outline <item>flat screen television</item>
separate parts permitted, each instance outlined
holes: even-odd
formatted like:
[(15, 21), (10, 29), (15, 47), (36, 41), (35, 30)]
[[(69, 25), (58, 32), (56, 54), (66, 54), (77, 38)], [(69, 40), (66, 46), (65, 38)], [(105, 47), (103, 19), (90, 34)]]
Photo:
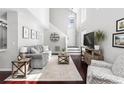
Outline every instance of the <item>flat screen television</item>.
[(91, 32), (84, 35), (84, 45), (88, 47), (89, 48), (95, 49), (94, 48), (94, 32)]

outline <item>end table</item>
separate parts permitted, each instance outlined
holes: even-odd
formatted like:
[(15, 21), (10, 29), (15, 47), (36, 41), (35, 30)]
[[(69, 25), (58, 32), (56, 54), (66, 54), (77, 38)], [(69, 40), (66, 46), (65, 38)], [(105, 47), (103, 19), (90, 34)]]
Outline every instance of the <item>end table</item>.
[(32, 71), (31, 64), (31, 58), (22, 58), (24, 59), (12, 61), (12, 78), (13, 78), (20, 76), (24, 76), (22, 77), (26, 78), (26, 76), (29, 72), (30, 74), (31, 69)]
[(65, 54), (59, 53), (58, 56), (58, 63), (61, 64), (69, 64), (69, 56), (66, 52)]

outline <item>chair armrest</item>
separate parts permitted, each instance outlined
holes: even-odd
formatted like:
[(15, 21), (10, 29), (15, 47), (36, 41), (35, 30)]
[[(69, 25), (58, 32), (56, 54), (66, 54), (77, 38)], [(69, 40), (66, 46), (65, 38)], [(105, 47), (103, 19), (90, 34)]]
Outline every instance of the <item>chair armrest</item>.
[(89, 65), (94, 66), (103, 67), (107, 68), (111, 68), (112, 66), (113, 65), (104, 61), (98, 60), (91, 60), (91, 64)]
[(94, 75), (92, 75), (94, 79), (98, 80), (102, 83), (106, 83), (109, 84), (107, 83), (118, 84), (124, 84), (124, 78), (113, 75), (105, 74), (107, 73), (101, 74), (103, 73), (96, 73), (98, 74), (94, 73), (92, 74)]

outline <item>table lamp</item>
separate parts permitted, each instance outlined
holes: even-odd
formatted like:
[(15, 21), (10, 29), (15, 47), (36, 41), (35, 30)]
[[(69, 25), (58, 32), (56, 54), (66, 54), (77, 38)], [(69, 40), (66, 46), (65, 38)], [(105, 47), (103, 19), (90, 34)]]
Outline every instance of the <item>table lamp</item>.
[(22, 58), (26, 58), (27, 48), (28, 47), (21, 47), (20, 50), (20, 52), (22, 56)]

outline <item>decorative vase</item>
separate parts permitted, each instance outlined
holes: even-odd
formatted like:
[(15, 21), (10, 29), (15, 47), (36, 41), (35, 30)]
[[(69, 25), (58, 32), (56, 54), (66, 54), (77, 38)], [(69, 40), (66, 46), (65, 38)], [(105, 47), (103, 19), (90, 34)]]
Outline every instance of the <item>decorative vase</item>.
[(95, 45), (95, 50), (99, 50), (100, 49), (100, 45)]

